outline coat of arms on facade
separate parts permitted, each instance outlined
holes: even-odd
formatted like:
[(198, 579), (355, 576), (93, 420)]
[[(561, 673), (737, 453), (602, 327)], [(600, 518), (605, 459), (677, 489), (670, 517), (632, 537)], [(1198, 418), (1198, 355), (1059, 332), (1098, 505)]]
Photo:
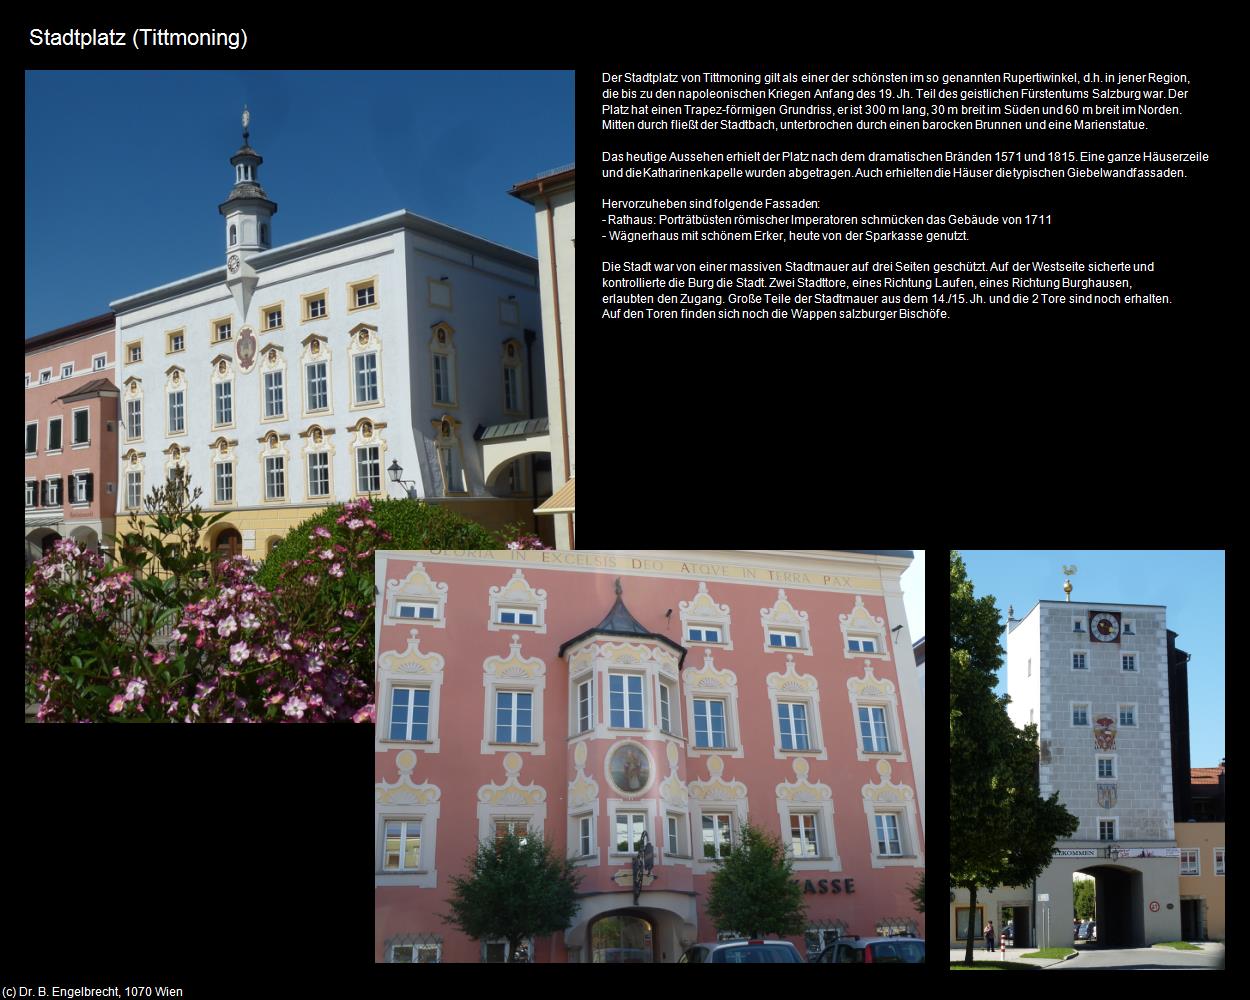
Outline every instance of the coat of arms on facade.
[(1114, 750), (1116, 730), (1114, 720), (1110, 717), (1100, 717), (1095, 720), (1094, 737), (1096, 748), (1104, 750)]
[(241, 331), (236, 347), (236, 353), (243, 371), (248, 371), (254, 362), (256, 351), (256, 340), (250, 328), (244, 327)]
[(1097, 784), (1097, 797), (1100, 807), (1105, 808), (1112, 808), (1116, 803), (1117, 797), (1116, 784)]

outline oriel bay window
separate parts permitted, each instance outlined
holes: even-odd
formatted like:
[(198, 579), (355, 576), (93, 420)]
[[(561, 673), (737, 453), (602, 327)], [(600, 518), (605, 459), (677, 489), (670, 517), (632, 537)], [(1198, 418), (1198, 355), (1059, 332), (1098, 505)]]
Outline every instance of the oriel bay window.
[(594, 727), (593, 680), (588, 678), (577, 685), (576, 692), (576, 705), (577, 733), (588, 732)]
[(609, 674), (609, 706), (610, 712), (609, 723), (612, 728), (643, 728), (643, 679), (640, 674)]
[(635, 853), (642, 848), (642, 835), (646, 828), (647, 813), (617, 812), (616, 818), (615, 853)]

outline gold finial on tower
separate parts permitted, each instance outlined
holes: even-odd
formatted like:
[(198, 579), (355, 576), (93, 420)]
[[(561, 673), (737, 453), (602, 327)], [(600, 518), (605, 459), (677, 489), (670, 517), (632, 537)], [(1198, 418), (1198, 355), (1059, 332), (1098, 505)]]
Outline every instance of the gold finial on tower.
[[(1073, 588), (1071, 584), (1070, 579), (1066, 579), (1063, 588), (1066, 595), (1066, 600), (1070, 602), (1070, 596)], [(1066, 577), (1077, 573), (1077, 567), (1073, 565), (1071, 566), (1063, 566), (1062, 571)]]

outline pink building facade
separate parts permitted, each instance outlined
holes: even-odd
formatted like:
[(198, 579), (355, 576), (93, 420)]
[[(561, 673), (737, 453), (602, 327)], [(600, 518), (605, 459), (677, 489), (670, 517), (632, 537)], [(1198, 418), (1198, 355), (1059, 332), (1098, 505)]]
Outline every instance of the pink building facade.
[[(807, 955), (843, 935), (925, 931), (907, 890), (924, 868), (923, 708), (898, 584), (910, 552), (378, 552), (377, 724), (375, 746), (375, 961), (503, 961), (504, 944), (474, 940), (444, 923), (451, 876), (465, 874), (476, 843), (509, 831), (547, 837), (582, 873), (578, 913), (567, 931), (527, 943), (533, 962), (676, 961), (688, 946), (736, 929), (714, 927), (705, 906), (717, 859), (732, 850), (747, 819), (783, 839), (804, 892), (808, 932), (790, 939)], [(630, 866), (645, 834), (655, 853), (652, 875), (635, 902)]]
[(107, 537), (114, 533), (117, 504), (118, 390), (114, 382), (115, 360), (115, 326), (112, 312), (25, 340), (25, 520), (26, 564), (43, 554), (57, 539), (71, 537), (85, 546), (110, 548)]

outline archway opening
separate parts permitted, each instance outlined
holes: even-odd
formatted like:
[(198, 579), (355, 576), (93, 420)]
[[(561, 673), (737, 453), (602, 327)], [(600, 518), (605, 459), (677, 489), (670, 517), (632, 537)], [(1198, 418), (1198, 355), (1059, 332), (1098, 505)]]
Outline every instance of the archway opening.
[(615, 912), (600, 917), (590, 926), (591, 962), (612, 964), (627, 963), (650, 963), (654, 961), (653, 937), (654, 929), (652, 922), (644, 918), (625, 913)]
[(1092, 876), (1095, 882), (1094, 922), (1096, 938), (1082, 942), (1089, 946), (1123, 948), (1145, 946), (1143, 883), (1141, 872), (1113, 865), (1102, 865), (1080, 870), (1082, 874)]
[(242, 554), (242, 538), (240, 532), (232, 527), (227, 527), (220, 530), (216, 537), (213, 547), (215, 561), (235, 556)]

